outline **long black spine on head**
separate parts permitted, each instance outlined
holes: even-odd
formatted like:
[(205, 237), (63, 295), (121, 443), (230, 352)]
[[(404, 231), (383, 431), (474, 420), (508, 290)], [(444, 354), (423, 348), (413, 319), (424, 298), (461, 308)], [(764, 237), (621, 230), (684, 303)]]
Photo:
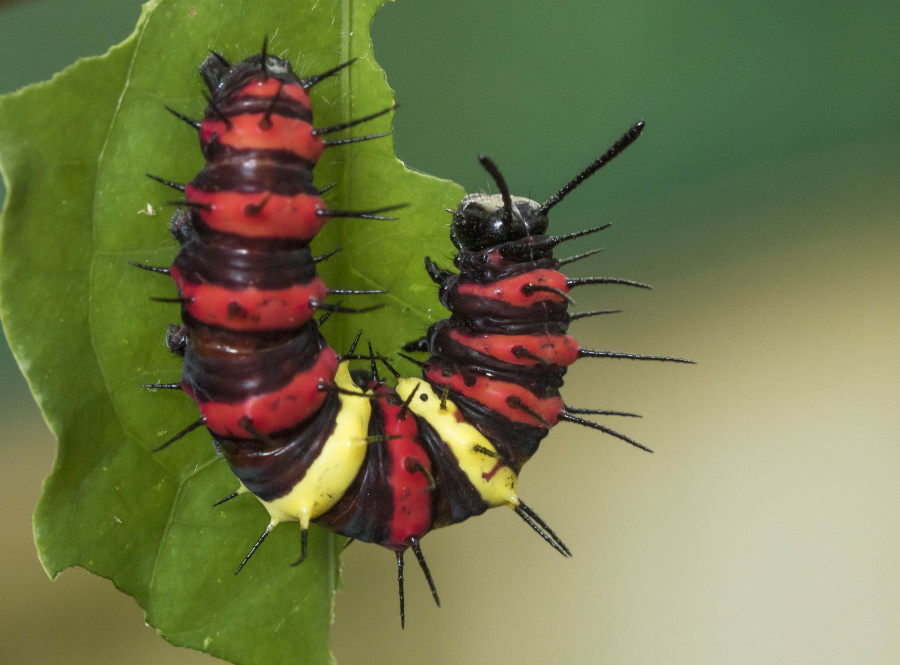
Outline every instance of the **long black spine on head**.
[(578, 186), (630, 146), (641, 134), (645, 125), (645, 121), (641, 120), (636, 123), (603, 154), (582, 171), (568, 183), (541, 205), (539, 212), (545, 215), (553, 207)]
[(479, 155), (479, 162), (491, 176), (495, 182), (500, 193), (503, 203), (503, 223), (510, 226), (512, 222), (512, 204), (511, 195), (506, 181), (495, 162), (485, 155)]

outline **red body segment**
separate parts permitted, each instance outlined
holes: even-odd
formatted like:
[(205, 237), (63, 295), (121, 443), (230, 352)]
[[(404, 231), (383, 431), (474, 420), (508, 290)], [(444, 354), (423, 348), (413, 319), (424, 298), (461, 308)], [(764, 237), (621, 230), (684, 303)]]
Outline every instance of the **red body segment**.
[(485, 334), (469, 335), (455, 329), (450, 332), (451, 339), (478, 352), (509, 364), (525, 366), (532, 366), (544, 363), (561, 366), (569, 366), (578, 359), (579, 346), (575, 339), (565, 334), (518, 335)]
[(324, 302), (328, 288), (318, 276), (308, 283), (295, 285), (284, 289), (259, 289), (251, 287), (231, 289), (216, 285), (187, 282), (174, 265), (169, 271), (178, 288), (181, 297), (185, 300), (183, 307), (195, 320), (208, 325), (239, 331), (262, 331), (285, 330), (299, 327), (308, 321), (316, 311), (315, 304)]
[(328, 394), (319, 387), (333, 384), (338, 365), (337, 355), (327, 346), (309, 369), (294, 376), (293, 380), (281, 389), (272, 392), (250, 395), (240, 402), (230, 403), (215, 401), (204, 401), (201, 396), (195, 395), (189, 383), (183, 382), (183, 390), (196, 401), (201, 413), (206, 419), (206, 427), (215, 434), (226, 437), (252, 438), (256, 435), (243, 427), (247, 419), (258, 433), (271, 434), (295, 425), (316, 412)]
[(420, 538), (430, 530), (432, 523), (431, 494), (435, 489), (431, 475), (431, 463), (418, 439), (418, 428), (413, 414), (387, 397), (395, 394), (382, 384), (375, 392), (384, 416), (387, 451), (391, 461), (391, 470), (389, 481), (393, 494), (393, 510), (390, 522), (390, 538), (381, 545), (396, 551), (405, 551), (409, 546), (412, 538)]
[(274, 150), (292, 153), (312, 163), (317, 162), (325, 148), (322, 139), (315, 135), (313, 128), (308, 122), (296, 118), (260, 113), (232, 116), (226, 125), (224, 120), (209, 117), (203, 121), (200, 130), (201, 142), (205, 144), (215, 141), (221, 145), (238, 150)]
[(269, 193), (228, 191), (208, 192), (187, 184), (185, 194), (191, 203), (197, 204), (195, 214), (210, 228), (219, 232), (240, 235), (250, 238), (280, 238), (302, 240), (311, 240), (327, 223), (328, 217), (320, 212), (326, 210), (326, 206), (318, 195), (301, 193), (291, 196), (285, 196)]
[[(446, 377), (444, 368), (433, 356), (429, 361), (429, 366), (423, 374), (432, 384), (446, 387), (474, 400), (513, 421), (541, 428), (549, 428), (557, 423), (559, 413), (564, 410), (564, 401), (559, 397), (542, 399), (520, 385), (473, 374), (468, 380), (457, 373), (450, 373)], [(509, 401), (517, 401), (523, 405), (525, 409), (513, 407)]]
[(528, 286), (549, 287), (564, 294), (568, 292), (565, 275), (555, 270), (540, 269), (494, 281), (487, 284), (480, 284), (473, 282), (461, 282), (458, 288), (458, 293), (493, 300), (501, 301), (510, 305), (521, 307), (529, 307), (535, 303), (543, 301), (564, 302), (565, 298), (559, 293), (542, 290), (529, 291)]

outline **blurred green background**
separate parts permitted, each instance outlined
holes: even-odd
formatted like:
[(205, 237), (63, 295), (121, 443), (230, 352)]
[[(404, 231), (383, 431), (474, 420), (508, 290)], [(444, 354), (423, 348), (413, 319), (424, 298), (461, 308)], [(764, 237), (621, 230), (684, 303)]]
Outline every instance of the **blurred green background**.
[[(553, 211), (556, 233), (614, 220), (601, 239), (608, 251), (573, 274), (608, 274), (650, 281), (657, 289), (649, 293), (611, 287), (579, 296), (579, 306), (624, 307), (625, 314), (579, 322), (573, 332), (590, 347), (688, 356), (701, 362), (696, 368), (588, 360), (571, 370), (564, 394), (576, 405), (638, 410), (645, 420), (616, 425), (657, 450), (651, 457), (612, 439), (561, 424), (520, 479), (521, 494), (564, 538), (576, 556), (565, 562), (505, 510), (429, 536), (424, 545), (445, 606), (436, 611), (418, 574), (410, 569), (406, 631), (398, 630), (392, 554), (356, 545), (344, 557), (345, 590), (338, 597), (333, 649), (340, 663), (729, 663), (900, 663), (900, 451), (898, 431), (900, 297), (900, 86), (900, 5), (885, 0), (865, 3), (762, 0), (754, 3), (561, 0), (554, 3), (399, 0), (378, 14), (373, 31), (376, 53), (401, 104), (394, 127), (397, 153), (410, 167), (460, 182), (469, 192), (490, 186), (474, 157), (484, 151), (500, 164), (514, 192), (544, 199), (642, 116), (649, 126), (637, 146)], [(7, 558), (0, 571), (0, 644), (4, 663), (213, 663), (211, 657), (170, 646), (143, 625), (141, 610), (106, 581), (72, 569), (51, 585), (35, 556), (29, 524), (42, 479), (51, 469), (55, 447), (6, 349), (0, 358), (3, 466), (0, 470), (1, 525)], [(0, 5), (0, 93), (48, 77), (80, 56), (99, 54), (129, 34), (140, 12), (137, 0), (34, 0)]]

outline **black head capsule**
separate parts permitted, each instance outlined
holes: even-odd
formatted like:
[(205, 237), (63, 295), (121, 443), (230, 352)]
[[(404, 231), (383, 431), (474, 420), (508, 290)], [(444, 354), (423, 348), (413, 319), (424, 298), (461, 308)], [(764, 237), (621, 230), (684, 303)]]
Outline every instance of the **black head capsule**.
[(489, 158), (481, 154), (479, 161), (492, 178), (499, 189), (499, 194), (491, 195), (478, 193), (465, 196), (453, 214), (450, 236), (453, 243), (460, 250), (477, 251), (533, 235), (543, 235), (548, 227), (548, 218), (540, 209), (540, 204), (524, 197), (513, 196), (498, 166)]
[(459, 250), (477, 251), (529, 236), (546, 234), (549, 222), (548, 217), (540, 211), (540, 204), (525, 197), (509, 196), (510, 208), (508, 212), (504, 205), (504, 198), (502, 194), (492, 195), (478, 193), (465, 196), (454, 213), (451, 224), (450, 239)]
[(478, 251), (529, 236), (545, 235), (549, 224), (547, 213), (567, 195), (622, 152), (639, 137), (644, 127), (644, 121), (638, 121), (610, 148), (542, 204), (524, 197), (511, 196), (506, 182), (495, 163), (482, 155), (478, 159), (494, 180), (500, 193), (493, 195), (479, 193), (466, 195), (452, 215), (450, 239), (459, 250)]

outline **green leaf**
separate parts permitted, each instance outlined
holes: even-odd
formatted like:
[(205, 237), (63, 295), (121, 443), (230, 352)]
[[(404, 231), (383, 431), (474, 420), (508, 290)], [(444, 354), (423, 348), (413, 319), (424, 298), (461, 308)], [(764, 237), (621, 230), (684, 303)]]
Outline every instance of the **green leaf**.
[[(181, 363), (162, 344), (166, 325), (178, 318), (176, 305), (148, 301), (150, 296), (173, 297), (175, 288), (167, 278), (128, 267), (128, 261), (168, 266), (178, 248), (166, 229), (173, 192), (143, 176), (146, 171), (180, 182), (190, 180), (203, 163), (193, 131), (164, 111), (166, 105), (195, 117), (206, 107), (196, 68), (211, 47), (235, 61), (258, 52), (265, 35), (271, 52), (290, 59), (301, 76), (317, 73), (356, 56), (359, 60), (343, 73), (313, 88), (316, 125), (327, 126), (392, 106), (392, 93), (372, 54), (367, 30), (382, 0), (324, 4), (316, 0), (271, 0), (265, 3), (198, 0), (189, 4), (161, 0), (148, 3), (133, 35), (102, 57), (82, 60), (52, 79), (0, 99), (0, 166), (8, 187), (0, 251), (0, 311), (9, 342), (59, 443), (58, 457), (35, 516), (35, 536), (42, 563), (53, 578), (69, 566), (81, 566), (111, 580), (146, 609), (148, 622), (173, 643), (203, 650), (236, 663), (329, 663), (327, 640), (334, 592), (339, 584), (337, 538), (319, 529), (310, 534), (310, 555), (301, 567), (289, 567), (299, 552), (299, 530), (279, 526), (238, 577), (232, 572), (268, 522), (264, 508), (247, 495), (215, 509), (211, 505), (236, 487), (235, 479), (199, 431), (158, 454), (151, 450), (198, 417), (195, 405), (179, 391), (150, 394), (140, 384), (178, 381)], [(383, 353), (394, 353), (402, 342), (419, 336), (440, 311), (420, 258), (429, 253), (440, 259), (450, 254), (444, 209), (455, 205), (462, 193), (458, 186), (407, 170), (394, 156), (391, 137), (328, 149), (316, 169), (316, 184), (338, 183), (325, 197), (334, 208), (364, 209), (408, 202), (398, 221), (333, 220), (315, 243), (318, 251), (344, 246), (344, 251), (320, 265), (327, 283), (335, 288), (390, 288), (383, 310), (360, 316), (333, 316), (323, 330), (338, 350), (361, 327)], [(389, 131), (390, 115), (356, 129), (356, 134)]]

